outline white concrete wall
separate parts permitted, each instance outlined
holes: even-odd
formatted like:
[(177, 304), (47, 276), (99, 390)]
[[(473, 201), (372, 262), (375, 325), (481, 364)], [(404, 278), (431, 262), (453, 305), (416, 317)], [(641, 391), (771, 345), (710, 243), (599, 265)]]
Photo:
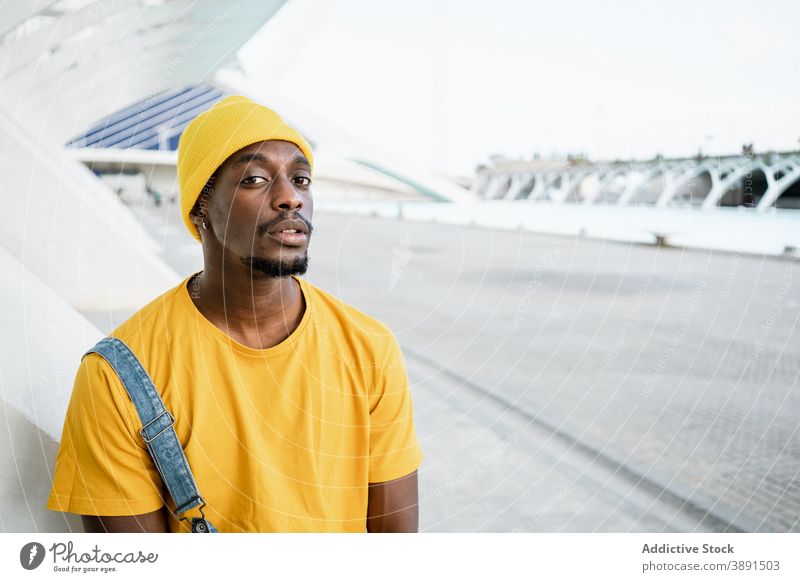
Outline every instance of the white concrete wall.
[(0, 113), (0, 202), (4, 211), (0, 214), (0, 244), (73, 307), (81, 311), (133, 310), (179, 282), (180, 278), (166, 266), (155, 250), (156, 244), (113, 192), (80, 163), (68, 157), (58, 148), (52, 149), (34, 140), (8, 117)]
[(46, 510), (45, 503), (49, 493), (58, 445), (62, 435), (64, 418), (75, 376), (82, 354), (104, 335), (89, 323), (57, 294), (35, 276), (8, 252), (0, 247), (0, 270), (3, 274), (3, 283), (0, 287), (0, 343), (0, 426), (0, 466), (4, 467), (0, 481), (0, 531), (81, 531), (79, 518)]

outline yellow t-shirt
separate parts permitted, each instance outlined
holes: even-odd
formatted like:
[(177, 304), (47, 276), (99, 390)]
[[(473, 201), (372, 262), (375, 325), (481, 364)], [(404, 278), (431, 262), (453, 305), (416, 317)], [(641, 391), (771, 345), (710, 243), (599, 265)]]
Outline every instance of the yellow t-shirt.
[[(222, 532), (366, 531), (368, 484), (396, 479), (417, 470), (424, 457), (416, 435), (406, 369), (399, 346), (389, 327), (297, 276), (307, 305), (300, 324), (286, 340), (266, 350), (243, 346), (207, 320), (192, 303), (187, 279), (148, 304), (111, 333), (131, 348), (150, 375), (165, 404), (175, 418), (175, 429), (206, 505), (205, 515)], [(175, 509), (138, 430), (142, 425), (135, 408), (112, 368), (100, 355), (90, 354), (80, 362), (64, 425), (47, 509), (90, 515), (116, 516), (149, 513), (164, 505)], [(169, 527), (172, 532), (188, 531), (187, 523), (170, 516)], [(196, 509), (187, 512), (186, 517), (200, 516)]]

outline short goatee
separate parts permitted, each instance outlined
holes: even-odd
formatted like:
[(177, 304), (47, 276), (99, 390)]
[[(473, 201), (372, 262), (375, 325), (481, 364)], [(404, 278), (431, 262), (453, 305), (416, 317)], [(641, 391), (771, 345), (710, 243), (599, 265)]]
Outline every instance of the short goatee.
[(305, 274), (308, 268), (309, 259), (307, 252), (301, 257), (292, 259), (280, 260), (275, 260), (263, 257), (241, 257), (241, 260), (244, 265), (250, 268), (251, 273), (259, 272), (266, 276), (273, 278), (278, 278)]

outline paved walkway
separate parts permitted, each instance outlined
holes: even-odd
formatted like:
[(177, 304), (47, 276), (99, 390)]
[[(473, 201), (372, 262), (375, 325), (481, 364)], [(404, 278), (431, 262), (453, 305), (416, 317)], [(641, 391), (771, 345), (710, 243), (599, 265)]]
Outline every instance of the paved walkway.
[[(427, 456), (420, 475), (421, 528), (427, 531), (800, 531), (800, 418), (799, 263), (770, 258), (696, 250), (667, 249), (571, 238), (325, 213), (316, 214), (307, 279), (390, 325), (404, 349), (413, 390), (418, 429)], [(142, 214), (143, 222), (164, 246), (166, 260), (182, 275), (201, 266), (199, 246), (191, 240), (173, 210), (147, 208)]]

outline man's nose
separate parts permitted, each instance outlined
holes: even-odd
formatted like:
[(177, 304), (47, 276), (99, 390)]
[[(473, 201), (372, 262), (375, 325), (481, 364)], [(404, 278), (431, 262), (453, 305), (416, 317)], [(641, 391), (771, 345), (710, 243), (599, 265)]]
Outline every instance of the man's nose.
[(290, 210), (295, 211), (300, 210), (303, 206), (303, 198), (289, 178), (282, 177), (274, 181), (271, 191), (273, 208), (276, 210)]

